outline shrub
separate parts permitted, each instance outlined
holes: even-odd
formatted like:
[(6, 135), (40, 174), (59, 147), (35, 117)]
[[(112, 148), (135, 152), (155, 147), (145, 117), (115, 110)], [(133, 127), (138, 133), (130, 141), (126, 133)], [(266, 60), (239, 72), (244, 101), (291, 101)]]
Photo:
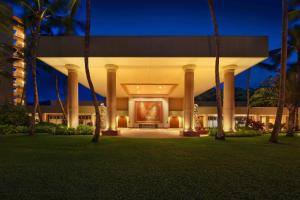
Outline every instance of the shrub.
[(40, 122), (36, 125), (39, 126), (50, 126), (55, 127), (59, 125), (53, 123), (47, 122)]
[[(228, 137), (251, 137), (258, 136), (262, 135), (263, 132), (262, 131), (246, 128), (241, 128), (239, 129), (235, 132), (225, 132), (225, 136)], [(209, 130), (209, 136), (215, 136), (217, 132), (217, 129), (215, 128), (213, 128)]]
[(28, 126), (18, 126), (15, 128), (16, 130), (15, 129), (16, 133), (29, 133), (29, 129)]
[(94, 130), (92, 126), (83, 125), (79, 125), (76, 130), (76, 134), (81, 135), (92, 135), (94, 132)]
[(67, 133), (68, 131), (68, 135), (75, 135), (76, 133), (76, 129), (74, 128), (68, 128)]
[(265, 124), (259, 121), (255, 121), (251, 119), (249, 119), (248, 124), (249, 128), (256, 130), (258, 130), (262, 131), (264, 128)]
[(43, 123), (40, 123), (36, 125), (35, 128), (35, 132), (38, 133), (45, 133), (54, 134), (56, 130), (56, 126), (52, 125), (47, 125)]
[(0, 106), (0, 124), (5, 125), (24, 126), (28, 126), (30, 122), (30, 117), (29, 117), (25, 108), (21, 106), (9, 105), (2, 105), (4, 106)]
[(228, 137), (251, 137), (258, 136), (262, 135), (262, 131), (246, 128), (243, 128), (239, 129), (235, 132), (230, 132), (224, 134)]
[(64, 125), (57, 125), (56, 127), (55, 134), (58, 135), (69, 135), (68, 127)]
[(5, 135), (11, 134), (15, 134), (16, 132), (16, 127), (12, 125), (0, 125), (0, 134)]

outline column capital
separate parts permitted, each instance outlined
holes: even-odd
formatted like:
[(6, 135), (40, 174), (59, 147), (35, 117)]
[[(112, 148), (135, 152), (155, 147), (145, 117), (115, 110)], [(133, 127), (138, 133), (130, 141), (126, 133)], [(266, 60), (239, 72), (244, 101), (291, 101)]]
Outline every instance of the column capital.
[(234, 73), (235, 68), (236, 70), (238, 66), (233, 64), (231, 65), (224, 66), (221, 68), (225, 71), (233, 71)]
[(185, 65), (182, 67), (185, 72), (188, 71), (194, 71), (194, 70), (196, 67), (196, 65), (192, 64), (189, 64)]
[(116, 72), (117, 71), (119, 67), (117, 65), (113, 64), (106, 64), (105, 67), (106, 68), (108, 72)]
[(72, 64), (66, 64), (65, 67), (66, 67), (68, 71), (77, 71), (79, 68), (79, 66)]

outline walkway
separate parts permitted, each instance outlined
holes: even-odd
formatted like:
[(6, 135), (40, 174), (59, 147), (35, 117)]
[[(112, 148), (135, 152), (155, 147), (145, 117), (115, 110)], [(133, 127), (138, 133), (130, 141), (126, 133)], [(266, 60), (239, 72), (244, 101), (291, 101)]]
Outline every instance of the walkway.
[(123, 137), (142, 138), (180, 138), (180, 130), (182, 129), (148, 129), (142, 128), (144, 129), (132, 128), (123, 128), (125, 129), (120, 129), (120, 136)]

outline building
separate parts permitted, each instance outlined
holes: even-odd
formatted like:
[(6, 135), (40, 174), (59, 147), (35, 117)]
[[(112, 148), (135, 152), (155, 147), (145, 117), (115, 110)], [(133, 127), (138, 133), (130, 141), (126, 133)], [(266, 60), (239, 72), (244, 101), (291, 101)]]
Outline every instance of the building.
[(7, 59), (6, 62), (1, 63), (1, 71), (6, 72), (7, 76), (5, 77), (2, 76), (0, 79), (0, 87), (1, 91), (0, 100), (0, 105), (8, 103), (12, 103), (16, 105), (24, 105), (25, 93), (24, 94), (25, 74), (26, 71), (25, 68), (24, 54), (25, 42), (24, 26), (21, 19), (15, 16), (12, 16), (13, 22), (11, 29), (12, 30), (11, 34), (2, 34), (1, 44), (5, 45), (6, 51), (5, 49)]
[[(90, 64), (91, 75), (96, 92), (106, 97), (107, 117), (106, 124), (106, 130), (111, 133), (116, 132), (118, 127), (143, 128), (182, 128), (184, 132), (191, 132), (195, 129), (194, 110), (194, 97), (214, 87), (215, 46), (213, 37), (205, 36), (181, 37), (160, 37), (91, 37)], [(223, 104), (224, 124), (224, 131), (233, 131), (235, 124), (235, 115), (240, 112), (235, 108), (234, 95), (234, 76), (262, 61), (268, 57), (268, 38), (263, 36), (226, 36), (221, 38), (220, 78), (224, 85), (224, 100)], [(83, 53), (84, 37), (64, 36), (62, 37), (41, 37), (38, 58), (68, 76), (68, 99), (67, 104), (69, 127), (76, 127), (79, 123), (79, 116), (85, 112), (83, 107), (79, 107), (78, 96), (78, 82), (88, 87), (85, 74)], [(209, 126), (209, 122), (216, 113), (214, 108), (203, 108), (203, 122)], [(263, 118), (263, 113), (258, 116)], [(93, 115), (92, 109), (89, 113)]]

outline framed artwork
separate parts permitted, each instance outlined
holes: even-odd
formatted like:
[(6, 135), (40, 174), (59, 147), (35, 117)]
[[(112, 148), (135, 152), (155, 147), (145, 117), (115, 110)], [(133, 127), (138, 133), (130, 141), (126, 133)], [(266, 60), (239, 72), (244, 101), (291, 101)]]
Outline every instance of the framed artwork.
[(135, 112), (134, 110), (135, 116), (135, 123), (163, 123), (163, 110), (162, 101), (135, 101)]

